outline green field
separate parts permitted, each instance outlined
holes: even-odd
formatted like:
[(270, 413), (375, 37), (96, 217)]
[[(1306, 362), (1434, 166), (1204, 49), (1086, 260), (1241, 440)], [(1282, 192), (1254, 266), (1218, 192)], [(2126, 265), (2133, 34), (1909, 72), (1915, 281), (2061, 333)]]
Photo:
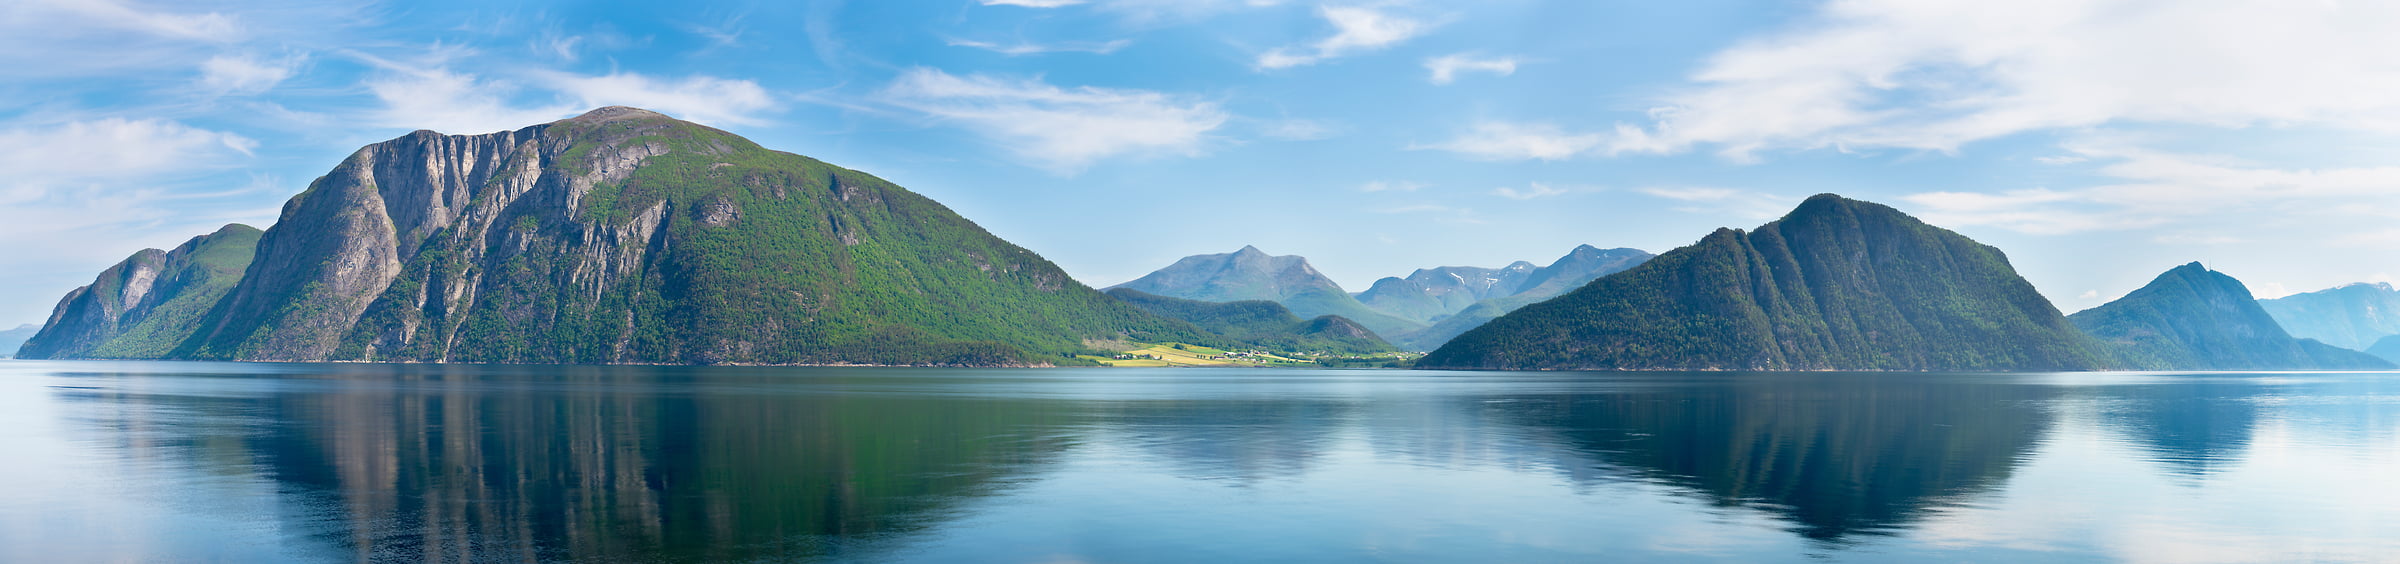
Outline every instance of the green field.
[(1116, 354), (1134, 358), (1120, 358), (1098, 355), (1078, 355), (1079, 358), (1114, 367), (1301, 367), (1328, 365), (1361, 365), (1365, 363), (1413, 360), (1416, 355), (1401, 353), (1387, 353), (1364, 356), (1348, 356), (1320, 358), (1302, 355), (1282, 355), (1260, 351), (1235, 351), (1178, 343), (1163, 343), (1159, 344), (1135, 343), (1136, 348)]

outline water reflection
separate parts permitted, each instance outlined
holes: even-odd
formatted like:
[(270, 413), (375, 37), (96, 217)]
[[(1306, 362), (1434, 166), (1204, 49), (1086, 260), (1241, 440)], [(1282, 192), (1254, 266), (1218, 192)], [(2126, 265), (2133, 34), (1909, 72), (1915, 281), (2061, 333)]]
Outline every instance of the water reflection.
[[(961, 402), (893, 395), (670, 393), (660, 390), (711, 376), (597, 368), (493, 380), (471, 371), (428, 369), (339, 381), (323, 391), (234, 398), (140, 394), (75, 394), (69, 399), (151, 405), (116, 411), (129, 417), (100, 423), (142, 437), (146, 415), (179, 411), (248, 421), (240, 440), (187, 443), (229, 435), (189, 435), (173, 449), (200, 460), (254, 467), (281, 483), (289, 509), (314, 536), (366, 560), (449, 561), (622, 558), (720, 561), (839, 553), (848, 541), (909, 533), (937, 522), (950, 510), (1034, 471), (1069, 442), (1045, 431), (1057, 410), (1030, 409), (1008, 402)], [(754, 377), (718, 375), (720, 386), (760, 385)], [(129, 454), (156, 452), (168, 443), (126, 443)]]
[(1749, 506), (1769, 510), (1793, 522), (1793, 531), (1810, 539), (1836, 541), (1856, 533), (1887, 533), (1909, 522), (1929, 506), (1952, 503), (2001, 483), (2034, 446), (2050, 421), (2039, 402), (2056, 396), (2052, 388), (1901, 379), (1877, 375), (1801, 374), (1710, 377), (1711, 384), (1618, 394), (1521, 398), (1517, 415), (1523, 423), (1556, 435), (1562, 444), (1589, 455), (1596, 464), (1622, 468), (1646, 479), (1680, 486), (1719, 506)]
[[(300, 366), (296, 365), (133, 365), (118, 372), (53, 362), (9, 380), (79, 456), (174, 491), (172, 512), (272, 521), (264, 540), (290, 559), (374, 561), (592, 560), (733, 561), (800, 559), (1199, 560), (1247, 556), (1237, 546), (1298, 560), (1452, 557), (1541, 560), (1611, 554), (1661, 558), (1957, 558), (1996, 532), (2065, 536), (2039, 508), (2075, 507), (2091, 527), (2128, 521), (2087, 505), (2122, 490), (2127, 508), (2179, 506), (2133, 492), (2161, 479), (2177, 492), (2272, 483), (2271, 495), (2228, 497), (2289, 503), (2291, 484), (2266, 478), (2202, 483), (2194, 478), (2252, 469), (2256, 452), (2345, 453), (2352, 461), (2297, 470), (2372, 474), (2400, 467), (2400, 381), (2378, 376), (2184, 377), (1820, 374), (1441, 375), (1391, 373)], [(2034, 544), (2048, 555), (2123, 557), (2095, 546), (2057, 540)], [(2017, 479), (2046, 459), (2048, 475), (2082, 471), (2063, 494), (2051, 479)], [(2372, 531), (2325, 546), (2400, 550)], [(2226, 516), (2188, 529), (2241, 531), (2261, 526)], [(0, 525), (23, 517), (21, 504), (0, 504)], [(18, 491), (0, 501), (72, 499)], [(251, 553), (225, 549), (216, 560), (255, 560)], [(0, 556), (71, 554), (20, 548)], [(2119, 460), (2143, 474), (2108, 473)], [(2394, 492), (2359, 487), (2361, 499)]]

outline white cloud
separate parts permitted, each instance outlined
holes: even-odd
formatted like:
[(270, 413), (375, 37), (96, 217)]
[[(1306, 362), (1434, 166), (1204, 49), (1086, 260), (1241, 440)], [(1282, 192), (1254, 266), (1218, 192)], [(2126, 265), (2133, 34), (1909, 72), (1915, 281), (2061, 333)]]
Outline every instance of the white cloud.
[(1439, 86), (1452, 83), (1460, 71), (1486, 72), (1502, 76), (1511, 76), (1519, 63), (1514, 57), (1476, 58), (1462, 53), (1427, 59), (1423, 64), (1429, 71), (1429, 81)]
[(1283, 119), (1267, 124), (1259, 133), (1265, 137), (1290, 141), (1307, 141), (1331, 138), (1337, 134), (1337, 127), (1320, 121), (1303, 119)]
[(202, 129), (167, 120), (113, 118), (0, 129), (0, 170), (10, 171), (0, 182), (0, 240), (12, 242), (0, 248), (0, 264), (12, 264), (10, 278), (48, 280), (65, 271), (85, 281), (96, 268), (143, 246), (128, 242), (190, 236), (194, 223), (222, 222), (226, 217), (211, 200), (250, 194), (253, 190), (207, 193), (176, 189), (203, 177), (249, 163), (248, 155), (257, 143), (236, 134)]
[(1562, 188), (1555, 187), (1539, 182), (1529, 183), (1528, 188), (1521, 190), (1511, 187), (1502, 187), (1494, 189), (1494, 194), (1506, 198), (1518, 200), (1528, 200), (1565, 194), (1569, 190)]
[(258, 143), (240, 135), (196, 128), (172, 121), (112, 118), (0, 130), (0, 170), (9, 171), (6, 180), (0, 180), (0, 202), (20, 202), (37, 198), (61, 184), (133, 179), (233, 161), (235, 155), (247, 156)]
[(1011, 56), (1018, 56), (1053, 53), (1074, 52), (1108, 55), (1132, 44), (1130, 40), (1122, 39), (1096, 43), (1077, 43), (1073, 42), (1052, 44), (1019, 43), (1005, 44), (981, 41), (960, 39), (948, 40), (948, 45), (981, 49)]
[(261, 93), (271, 89), (293, 75), (297, 61), (264, 62), (250, 57), (220, 55), (211, 58), (201, 64), (202, 76), (199, 83), (205, 89), (222, 94), (234, 94), (249, 95)]
[(1260, 55), (1256, 65), (1263, 69), (1276, 69), (1315, 64), (1323, 60), (1366, 51), (1378, 50), (1420, 35), (1432, 27), (1425, 22), (1359, 6), (1340, 7), (1325, 6), (1319, 8), (1319, 15), (1335, 27), (1336, 34), (1303, 48), (1276, 48)]
[(1779, 217), (1798, 203), (1798, 199), (1755, 191), (1710, 187), (1646, 187), (1637, 190), (1650, 196), (1683, 202), (1670, 209), (1681, 212), (1716, 215), (1728, 215), (1751, 219), (1765, 219)]
[(1750, 40), (1716, 54), (1691, 77), (1691, 87), (1666, 97), (1645, 127), (1621, 126), (1610, 151), (1678, 152), (1706, 144), (1737, 160), (1769, 148), (1888, 147), (1949, 151), (1969, 142), (2022, 132), (2133, 122), (2194, 124), (2223, 127), (2300, 124), (2386, 132), (2400, 131), (2400, 99), (2384, 94), (2400, 90), (2400, 69), (2387, 55), (2400, 49), (2400, 4), (2384, 2), (2292, 2), (2277, 0), (2035, 0), (2027, 3), (1965, 0), (1846, 0), (1827, 3), (1808, 28)]
[(1037, 79), (1015, 80), (981, 75), (955, 76), (938, 70), (918, 68), (905, 72), (880, 94), (886, 103), (962, 124), (1057, 172), (1072, 173), (1104, 158), (1130, 154), (1198, 154), (1209, 135), (1231, 117), (1215, 103), (1152, 91), (1088, 87), (1060, 88)]
[(367, 86), (382, 104), (381, 108), (370, 113), (366, 118), (375, 125), (413, 129), (429, 129), (450, 134), (478, 134), (516, 129), (573, 115), (577, 106), (560, 103), (521, 108), (511, 100), (522, 88), (514, 83), (498, 80), (483, 80), (473, 75), (436, 68), (424, 70), (407, 70), (368, 81)]
[(661, 112), (689, 121), (713, 125), (758, 125), (766, 122), (759, 114), (776, 109), (777, 105), (773, 96), (755, 82), (704, 76), (693, 76), (671, 81), (630, 73), (588, 76), (548, 72), (548, 85), (576, 101), (578, 110), (614, 105), (633, 106)]
[(2100, 297), (2099, 293), (2095, 288), (2082, 293), (2077, 296), (2078, 299), (2087, 300), (2095, 300)]
[[(2363, 222), (2388, 223), (2400, 209), (2400, 166), (2312, 169), (2263, 166), (2221, 156), (2179, 154), (2117, 144), (2078, 142), (2067, 147), (2077, 157), (2104, 163), (2097, 171), (2111, 181), (2075, 190), (2024, 189), (1993, 193), (1971, 192), (1928, 192), (1906, 196), (1902, 199), (1922, 207), (1926, 220), (1948, 225), (1989, 225), (2026, 233), (2053, 234), (2144, 228), (2197, 220), (2225, 214), (2258, 214), (2273, 210), (2279, 218), (2316, 217), (2318, 226)], [(2359, 244), (2371, 244), (2372, 237), (2362, 233), (2345, 240)], [(2171, 241), (2180, 245), (2199, 242), (2185, 237)]]
[(1359, 187), (1359, 191), (1371, 193), (1382, 192), (1414, 192), (1428, 185), (1415, 182), (1401, 182), (1371, 181)]
[(1015, 6), (1033, 8), (1055, 8), (1083, 4), (1085, 0), (980, 0), (981, 5), (992, 6)]
[(1470, 132), (1448, 142), (1434, 145), (1411, 147), (1421, 149), (1440, 149), (1484, 160), (1563, 160), (1591, 151), (1604, 141), (1598, 134), (1567, 134), (1557, 125), (1540, 123), (1519, 123), (1488, 121), (1475, 124)]
[(68, 12), (95, 23), (167, 38), (215, 42), (230, 42), (243, 38), (243, 30), (235, 17), (214, 12), (202, 13), (181, 13), (152, 10), (113, 0), (77, 0), (45, 1), (35, 0), (30, 5)]
[(367, 116), (369, 122), (382, 126), (433, 130), (450, 134), (477, 134), (515, 129), (561, 119), (601, 106), (618, 105), (641, 107), (702, 124), (723, 125), (756, 125), (766, 123), (761, 114), (777, 109), (775, 97), (753, 81), (694, 76), (671, 80), (624, 72), (601, 75), (587, 75), (550, 71), (524, 73), (532, 82), (526, 84), (456, 72), (443, 67), (419, 68), (375, 59), (375, 63), (392, 72), (367, 82), (367, 87), (384, 105)]

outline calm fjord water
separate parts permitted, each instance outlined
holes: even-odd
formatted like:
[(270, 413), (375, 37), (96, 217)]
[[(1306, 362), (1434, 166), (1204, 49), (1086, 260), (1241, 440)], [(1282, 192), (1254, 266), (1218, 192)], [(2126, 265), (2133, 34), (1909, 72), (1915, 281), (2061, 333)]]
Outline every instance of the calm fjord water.
[(730, 561), (773, 560), (1070, 562), (1371, 561), (2386, 561), (2400, 558), (2400, 374), (1602, 374), (1264, 370), (1070, 369), (1050, 370), (394, 366), (0, 361), (0, 561)]

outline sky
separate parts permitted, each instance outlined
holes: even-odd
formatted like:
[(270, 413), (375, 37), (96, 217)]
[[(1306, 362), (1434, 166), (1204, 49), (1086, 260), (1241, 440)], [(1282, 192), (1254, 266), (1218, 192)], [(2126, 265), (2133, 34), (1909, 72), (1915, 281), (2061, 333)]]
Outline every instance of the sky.
[(1185, 255), (1230, 252), (1245, 245), (1303, 257), (1350, 290), (1422, 267), (1552, 261), (1578, 244), (1669, 251), (1721, 227), (1751, 228), (1824, 191), (1884, 203), (2005, 250), (2016, 267), (2065, 312), (2099, 306), (2178, 264), (2197, 261), (2241, 279), (2263, 297), (2392, 278), (2400, 269), (2400, 94), (2400, 3), (2266, 0), (1912, 0), (1608, 2), (1583, 1), (1001, 0), (549, 3), (451, 2), (19, 0), (0, 7), (0, 326), (42, 322), (61, 295), (143, 247), (167, 248), (229, 222), (270, 226), (282, 203), (359, 147), (421, 129), (474, 135), (552, 121), (605, 105), (641, 106), (888, 179), (933, 198), (1098, 288), (1132, 279)]

